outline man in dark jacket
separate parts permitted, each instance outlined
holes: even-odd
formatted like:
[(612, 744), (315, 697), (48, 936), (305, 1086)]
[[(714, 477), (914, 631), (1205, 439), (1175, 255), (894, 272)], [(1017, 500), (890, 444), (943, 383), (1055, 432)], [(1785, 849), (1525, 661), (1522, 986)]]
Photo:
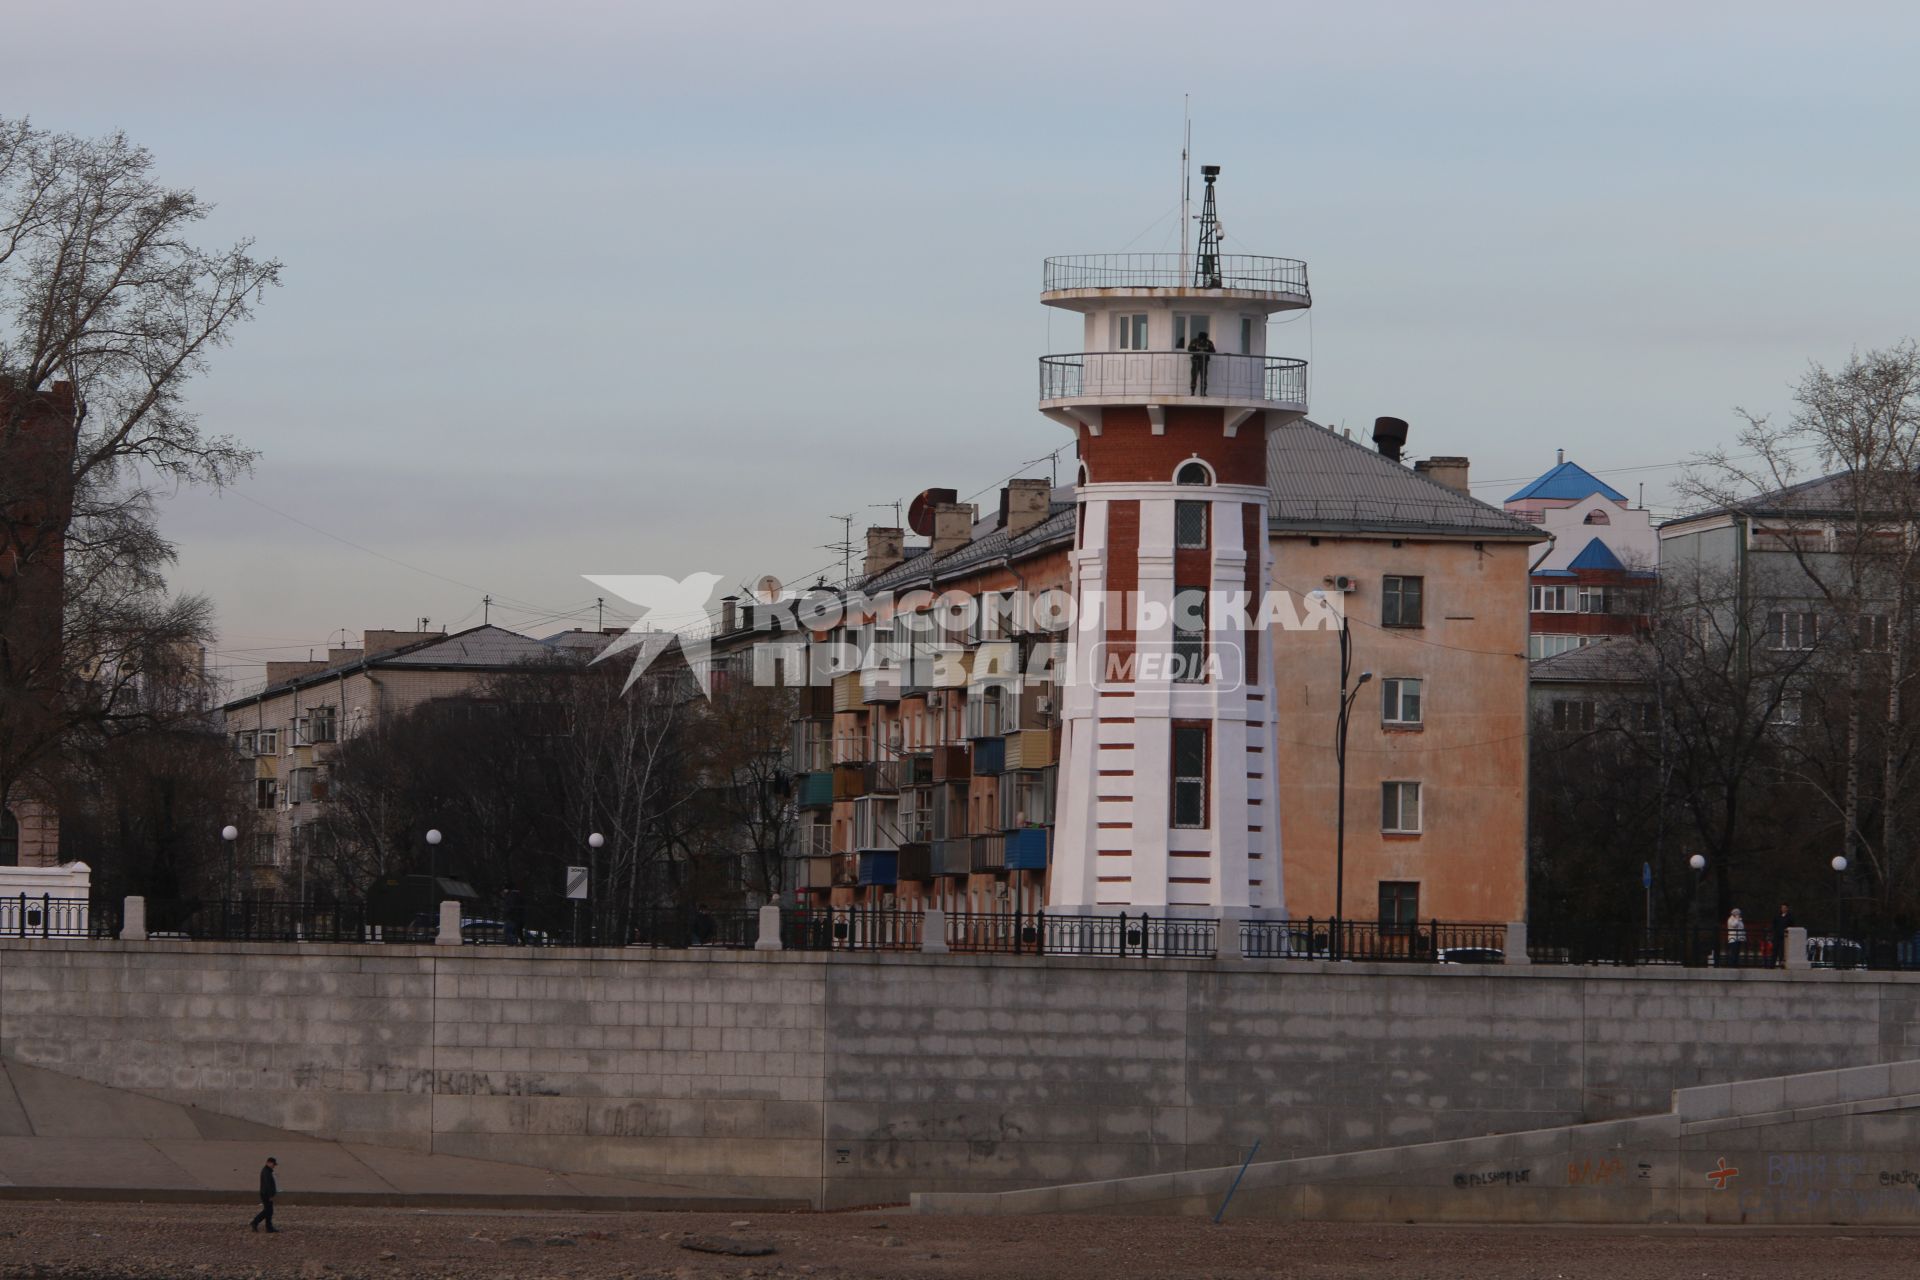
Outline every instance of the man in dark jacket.
[(1788, 905), (1783, 903), (1772, 923), (1772, 967), (1786, 967), (1787, 940), (1788, 930), (1794, 927), (1796, 923)]
[(1210, 357), (1217, 350), (1204, 330), (1196, 333), (1187, 345), (1187, 349), (1190, 354), (1190, 394), (1206, 395)]
[(250, 1229), (258, 1231), (263, 1222), (268, 1233), (275, 1233), (277, 1229), (273, 1226), (273, 1214), (274, 1200), (277, 1194), (277, 1184), (275, 1174), (277, 1160), (269, 1156), (261, 1170), (259, 1180), (259, 1193), (262, 1206), (261, 1211), (255, 1216), (250, 1225)]

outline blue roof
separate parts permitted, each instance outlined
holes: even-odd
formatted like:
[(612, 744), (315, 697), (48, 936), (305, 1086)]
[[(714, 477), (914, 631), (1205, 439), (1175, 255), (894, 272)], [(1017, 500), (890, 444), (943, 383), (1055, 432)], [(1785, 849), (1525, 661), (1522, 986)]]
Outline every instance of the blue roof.
[(1601, 570), (1624, 571), (1625, 567), (1612, 550), (1599, 537), (1595, 537), (1567, 564), (1570, 570)]
[(1627, 498), (1573, 462), (1563, 462), (1505, 500), (1509, 503), (1529, 498), (1578, 501), (1596, 493), (1612, 501), (1625, 502)]

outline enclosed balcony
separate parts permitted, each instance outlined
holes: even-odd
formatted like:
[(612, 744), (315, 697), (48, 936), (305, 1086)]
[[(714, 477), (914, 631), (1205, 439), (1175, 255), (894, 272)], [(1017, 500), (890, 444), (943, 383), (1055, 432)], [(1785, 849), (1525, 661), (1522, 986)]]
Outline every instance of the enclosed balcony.
[(1196, 373), (1195, 356), (1182, 351), (1120, 351), (1053, 354), (1039, 358), (1039, 393), (1041, 410), (1093, 405), (1163, 403), (1254, 407), (1304, 415), (1308, 404), (1307, 362), (1298, 359), (1219, 352), (1204, 357), (1203, 366)]
[(1042, 302), (1069, 308), (1123, 296), (1218, 298), (1258, 302), (1271, 310), (1303, 308), (1311, 305), (1306, 262), (1291, 259), (1239, 254), (1184, 255), (1176, 253), (1127, 253), (1050, 257), (1044, 262)]
[(1026, 827), (1005, 832), (1005, 864), (1008, 870), (1022, 870), (1041, 871), (1046, 869), (1050, 828), (1044, 827)]
[(798, 775), (798, 806), (804, 809), (830, 807), (834, 797), (834, 775), (827, 771), (816, 771)]

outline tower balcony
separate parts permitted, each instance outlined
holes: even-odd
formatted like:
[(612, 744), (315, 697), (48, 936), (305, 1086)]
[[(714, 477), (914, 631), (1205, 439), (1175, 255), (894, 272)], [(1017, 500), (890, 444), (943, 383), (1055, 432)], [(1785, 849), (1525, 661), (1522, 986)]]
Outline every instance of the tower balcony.
[(1039, 359), (1041, 411), (1081, 406), (1148, 404), (1214, 405), (1305, 414), (1308, 402), (1307, 362), (1298, 359), (1216, 352), (1206, 357), (1203, 374), (1195, 374), (1194, 357), (1185, 351), (1128, 351), (1046, 355)]
[(1164, 253), (1135, 253), (1051, 257), (1044, 262), (1042, 303), (1074, 309), (1102, 301), (1133, 296), (1237, 300), (1263, 304), (1265, 310), (1292, 310), (1312, 305), (1305, 261), (1243, 254), (1187, 255)]

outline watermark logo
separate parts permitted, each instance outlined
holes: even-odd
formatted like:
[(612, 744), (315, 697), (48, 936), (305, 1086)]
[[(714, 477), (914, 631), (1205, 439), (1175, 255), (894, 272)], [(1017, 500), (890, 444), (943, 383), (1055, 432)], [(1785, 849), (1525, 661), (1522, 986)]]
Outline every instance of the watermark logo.
[[(629, 691), (654, 662), (677, 644), (701, 684), (703, 694), (709, 694), (707, 652), (710, 645), (703, 630), (688, 625), (705, 618), (712, 593), (723, 580), (722, 574), (698, 572), (681, 579), (658, 575), (583, 575), (589, 581), (642, 611), (629, 629), (592, 660), (598, 662), (632, 650), (635, 656), (622, 692)], [(679, 634), (673, 628), (687, 628)]]

